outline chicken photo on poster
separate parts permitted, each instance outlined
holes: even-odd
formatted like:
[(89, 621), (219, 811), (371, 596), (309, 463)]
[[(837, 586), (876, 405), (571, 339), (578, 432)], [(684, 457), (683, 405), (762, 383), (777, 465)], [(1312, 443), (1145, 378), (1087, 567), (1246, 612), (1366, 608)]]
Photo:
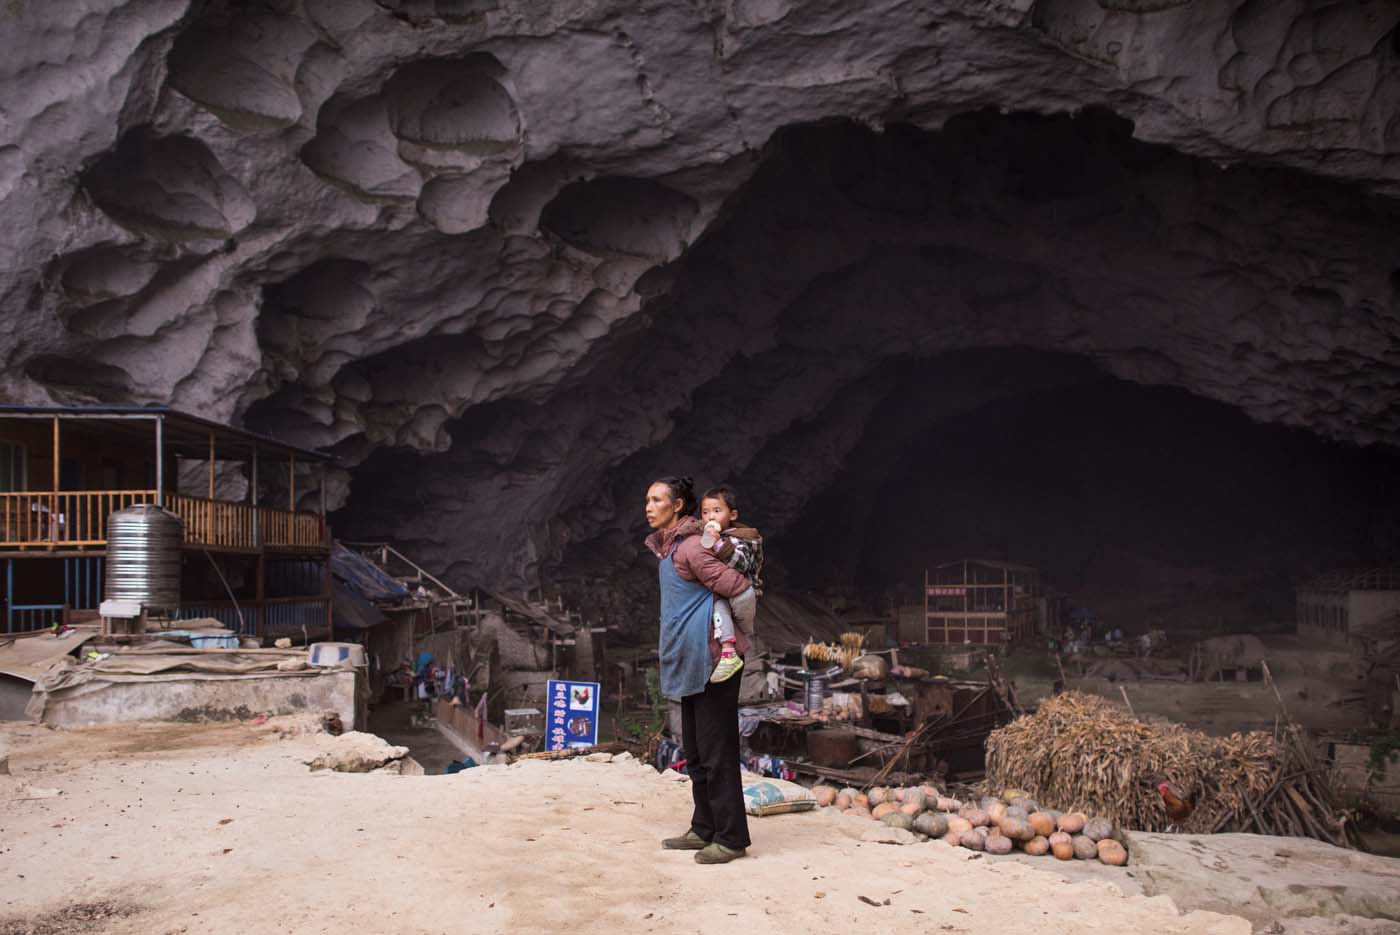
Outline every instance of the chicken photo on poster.
[(570, 710), (592, 711), (593, 707), (592, 701), (593, 697), (591, 686), (584, 685), (571, 686), (570, 701)]

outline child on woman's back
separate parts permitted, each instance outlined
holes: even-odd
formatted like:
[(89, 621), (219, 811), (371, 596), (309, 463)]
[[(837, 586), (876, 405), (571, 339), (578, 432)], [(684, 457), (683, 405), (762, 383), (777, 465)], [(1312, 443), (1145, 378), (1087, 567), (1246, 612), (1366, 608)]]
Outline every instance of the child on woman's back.
[(711, 677), (711, 682), (721, 682), (731, 678), (744, 664), (735, 650), (735, 624), (749, 637), (753, 636), (758, 590), (763, 560), (762, 539), (757, 530), (739, 521), (738, 498), (733, 488), (721, 485), (707, 490), (700, 500), (701, 519), (705, 524), (701, 545), (749, 579), (752, 587), (731, 600), (716, 597), (714, 612), (715, 637), (721, 642), (721, 657)]

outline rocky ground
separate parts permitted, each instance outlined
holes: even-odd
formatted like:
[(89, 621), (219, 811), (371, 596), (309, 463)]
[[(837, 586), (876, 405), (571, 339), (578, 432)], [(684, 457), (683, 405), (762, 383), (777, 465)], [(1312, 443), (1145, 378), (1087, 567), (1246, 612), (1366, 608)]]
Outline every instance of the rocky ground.
[(1400, 925), (1355, 917), (1303, 920), (1292, 916), (1317, 909), (1316, 891), (1333, 895), (1324, 911), (1397, 917), (1399, 863), (1267, 839), (1137, 840), (1141, 863), (1122, 870), (992, 858), (931, 843), (901, 847), (861, 841), (845, 821), (824, 812), (754, 819), (751, 858), (722, 868), (700, 868), (688, 854), (662, 852), (656, 841), (686, 824), (688, 787), (636, 763), (530, 763), (473, 769), (452, 777), (312, 771), (307, 764), (346, 745), (362, 753), (376, 745), (363, 735), (337, 739), (277, 718), (263, 725), (127, 725), (66, 732), (7, 726), (12, 776), (0, 778), (0, 932), (120, 933), (373, 931), (438, 932), (540, 931), (566, 925), (575, 932), (784, 930), (821, 931), (876, 926), (883, 932), (999, 932), (1046, 924), (1070, 924), (1079, 932), (1247, 934), (1253, 929), (1294, 932), (1396, 932)]

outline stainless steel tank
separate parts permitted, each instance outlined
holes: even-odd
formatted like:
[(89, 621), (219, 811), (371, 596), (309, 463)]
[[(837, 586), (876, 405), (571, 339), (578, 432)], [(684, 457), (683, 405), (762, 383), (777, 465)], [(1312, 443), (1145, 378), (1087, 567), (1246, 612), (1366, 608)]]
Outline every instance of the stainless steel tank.
[(114, 512), (108, 517), (105, 586), (104, 598), (108, 600), (129, 600), (147, 607), (173, 611), (179, 607), (181, 556), (183, 522), (179, 516), (152, 504), (140, 504)]

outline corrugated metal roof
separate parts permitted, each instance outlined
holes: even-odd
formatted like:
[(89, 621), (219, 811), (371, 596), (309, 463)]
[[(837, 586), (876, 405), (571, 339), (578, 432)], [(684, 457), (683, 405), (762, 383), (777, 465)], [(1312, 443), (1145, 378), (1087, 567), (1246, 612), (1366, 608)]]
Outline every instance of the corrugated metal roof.
[(1304, 591), (1345, 592), (1359, 590), (1400, 590), (1400, 566), (1382, 566), (1369, 568), (1334, 570), (1317, 576), (1298, 586), (1295, 590)]
[[(135, 419), (153, 419), (158, 416), (164, 420), (167, 446), (190, 448), (189, 456), (197, 457), (201, 449), (207, 449), (207, 436), (212, 431), (227, 438), (235, 438), (271, 453), (290, 453), (307, 462), (327, 462), (336, 460), (334, 455), (288, 443), (278, 439), (197, 416), (166, 406), (71, 406), (0, 404), (0, 418), (33, 418), (57, 416), (67, 416), (101, 423), (106, 416), (113, 422)], [(230, 456), (227, 447), (216, 445), (216, 457)], [(234, 457), (242, 457), (246, 451), (232, 452)], [(190, 441), (184, 435), (200, 436)]]

